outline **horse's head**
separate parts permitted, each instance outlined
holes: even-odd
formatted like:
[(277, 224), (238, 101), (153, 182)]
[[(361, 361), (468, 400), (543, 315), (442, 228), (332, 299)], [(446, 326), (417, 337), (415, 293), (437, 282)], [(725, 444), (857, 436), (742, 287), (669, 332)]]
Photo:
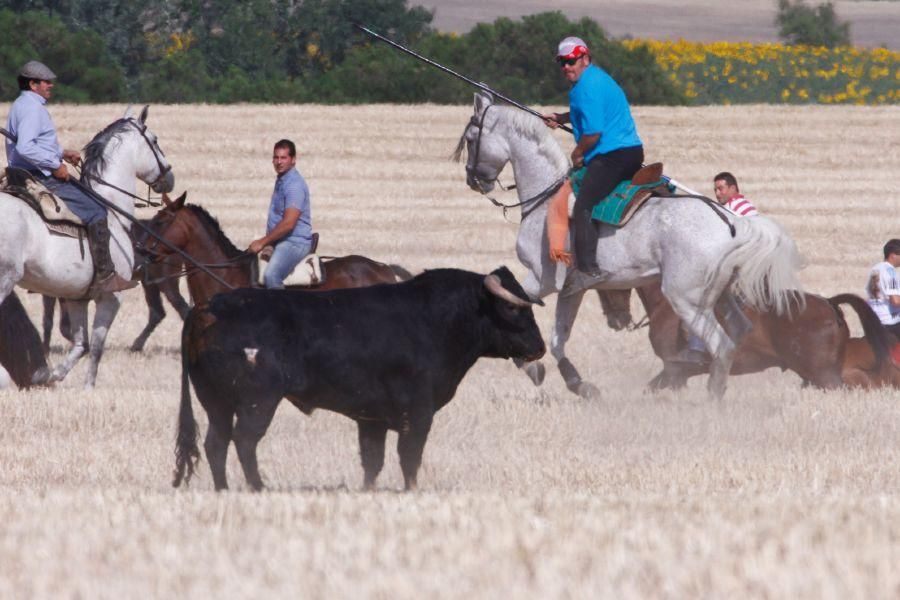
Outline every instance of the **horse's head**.
[(130, 114), (130, 108), (126, 110), (125, 119), (134, 126), (136, 145), (137, 150), (134, 154), (136, 158), (135, 168), (137, 177), (150, 185), (153, 190), (158, 193), (169, 192), (174, 188), (174, 176), (172, 169), (159, 145), (157, 137), (146, 125), (149, 110), (149, 106), (144, 106), (139, 116), (135, 117)]
[(133, 189), (133, 182), (135, 176), (151, 186), (153, 190), (159, 193), (171, 191), (174, 187), (174, 176), (172, 169), (158, 143), (156, 135), (147, 128), (146, 121), (149, 108), (145, 106), (139, 116), (133, 116), (129, 107), (124, 117), (115, 121), (95, 136), (84, 149), (84, 162), (82, 172), (82, 179), (89, 182), (101, 184), (118, 182), (119, 186), (124, 185)]
[(192, 235), (193, 228), (190, 219), (190, 211), (184, 210), (186, 197), (186, 191), (175, 200), (171, 200), (166, 193), (163, 193), (164, 208), (157, 212), (148, 224), (149, 229), (159, 237), (150, 236), (143, 249), (150, 255), (152, 262), (158, 262), (175, 253), (172, 249), (165, 244), (160, 242), (160, 238), (170, 245), (184, 252)]
[(466, 174), (469, 187), (484, 194), (491, 192), (500, 173), (510, 158), (509, 144), (505, 137), (497, 133), (499, 111), (490, 109), (494, 106), (493, 97), (486, 93), (475, 93), (474, 113), (466, 127), (454, 153), (454, 158), (459, 161), (463, 151), (467, 151)]

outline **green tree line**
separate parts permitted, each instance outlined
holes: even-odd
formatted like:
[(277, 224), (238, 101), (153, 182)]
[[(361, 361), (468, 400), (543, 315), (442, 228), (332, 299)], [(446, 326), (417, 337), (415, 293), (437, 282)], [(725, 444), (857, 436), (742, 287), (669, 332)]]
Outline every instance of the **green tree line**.
[[(676, 104), (685, 102), (645, 48), (629, 49), (607, 35), (599, 24), (588, 18), (572, 22), (557, 11), (511, 20), (504, 17), (460, 35), (438, 33), (430, 27), (432, 14), (423, 8), (407, 6), (406, 0), (192, 0), (0, 0), (0, 73), (15, 73), (26, 60), (36, 58), (48, 64), (59, 76), (56, 98), (71, 102), (310, 102), (333, 103), (404, 102), (464, 103), (471, 100), (473, 88), (352, 28), (355, 21), (523, 102), (553, 104), (563, 103), (568, 87), (553, 59), (557, 42), (566, 35), (579, 35), (590, 45), (596, 61), (618, 80), (634, 104)], [(17, 94), (14, 76), (0, 81), (0, 94), (9, 101)]]

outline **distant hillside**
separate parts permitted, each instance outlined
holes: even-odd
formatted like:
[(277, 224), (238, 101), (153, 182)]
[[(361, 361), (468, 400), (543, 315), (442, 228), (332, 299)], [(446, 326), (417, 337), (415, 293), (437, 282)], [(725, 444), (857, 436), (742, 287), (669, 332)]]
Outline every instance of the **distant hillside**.
[[(465, 32), (479, 22), (489, 22), (501, 16), (515, 18), (523, 15), (552, 10), (559, 10), (572, 19), (587, 15), (596, 20), (612, 35), (660, 39), (686, 39), (696, 41), (746, 41), (757, 42), (778, 41), (774, 22), (776, 0), (743, 0), (739, 1), (695, 0), (409, 0), (410, 5), (418, 4), (436, 10), (432, 25), (439, 30)], [(839, 17), (851, 23), (851, 34), (854, 45), (869, 47), (885, 46), (900, 51), (900, 2), (880, 0), (836, 0), (834, 4)]]

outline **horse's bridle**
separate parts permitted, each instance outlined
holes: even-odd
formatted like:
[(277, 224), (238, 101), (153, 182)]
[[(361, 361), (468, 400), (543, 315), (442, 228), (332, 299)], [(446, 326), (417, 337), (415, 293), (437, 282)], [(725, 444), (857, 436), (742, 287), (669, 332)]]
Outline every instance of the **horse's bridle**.
[[(133, 126), (140, 134), (147, 144), (157, 164), (159, 173), (157, 178), (152, 182), (148, 184), (148, 187), (152, 187), (158, 184), (172, 169), (172, 165), (164, 165), (162, 160), (157, 152), (158, 145), (154, 144), (146, 135), (147, 125), (139, 126), (133, 118), (128, 118), (127, 122)], [(88, 176), (86, 183), (90, 184), (90, 180), (108, 187), (109, 187), (134, 199), (143, 202), (151, 206), (159, 206), (159, 204), (149, 200), (149, 189), (147, 199), (140, 197), (109, 182), (97, 176)], [(158, 153), (163, 153), (160, 148)]]
[(478, 186), (482, 194), (495, 206), (503, 209), (504, 217), (509, 209), (520, 207), (529, 207), (523, 208), (522, 221), (545, 201), (552, 197), (566, 181), (567, 174), (558, 179), (547, 188), (531, 197), (516, 203), (506, 204), (500, 202), (485, 192), (483, 183), (495, 183), (505, 191), (515, 189), (515, 185), (504, 187), (497, 178), (487, 181), (480, 179), (477, 175), (477, 167), (480, 156), (480, 149), (485, 120), (488, 110), (493, 105), (487, 105), (484, 110), (479, 120), (474, 114), (470, 120), (466, 129), (474, 126), (478, 129), (471, 161), (466, 162), (466, 172)]

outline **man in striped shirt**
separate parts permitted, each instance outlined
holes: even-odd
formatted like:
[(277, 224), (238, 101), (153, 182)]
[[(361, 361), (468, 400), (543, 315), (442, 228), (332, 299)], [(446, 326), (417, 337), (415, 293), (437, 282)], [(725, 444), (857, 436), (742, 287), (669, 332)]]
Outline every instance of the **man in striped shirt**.
[[(745, 198), (739, 191), (739, 187), (735, 177), (729, 172), (721, 172), (714, 177), (714, 190), (717, 201), (738, 216), (743, 217), (759, 215), (756, 207)], [(675, 357), (674, 361), (692, 364), (705, 365), (711, 361), (704, 340), (687, 331), (687, 343), (685, 348)]]
[(715, 195), (718, 202), (739, 216), (756, 216), (758, 212), (754, 205), (747, 200), (739, 191), (739, 187), (735, 177), (729, 172), (721, 172), (714, 177), (714, 185)]

